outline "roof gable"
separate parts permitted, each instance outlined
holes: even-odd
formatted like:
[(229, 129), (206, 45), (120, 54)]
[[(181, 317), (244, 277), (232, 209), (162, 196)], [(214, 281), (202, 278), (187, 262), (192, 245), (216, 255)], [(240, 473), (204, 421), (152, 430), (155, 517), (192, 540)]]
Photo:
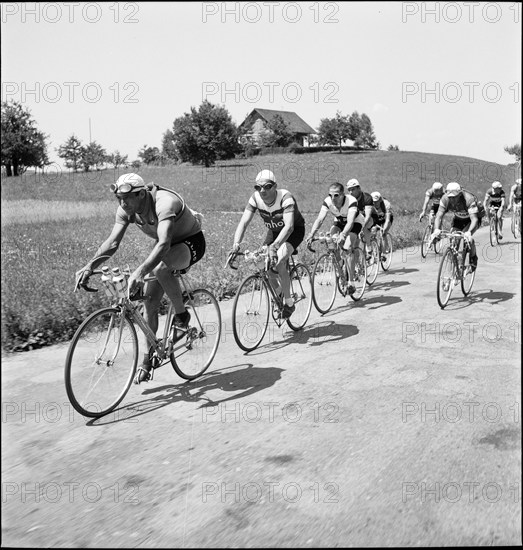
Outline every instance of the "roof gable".
[(314, 134), (318, 132), (310, 126), (294, 112), (255, 108), (245, 119), (239, 127), (243, 126), (245, 122), (252, 119), (252, 116), (256, 113), (260, 116), (268, 123), (275, 115), (280, 115), (288, 125), (291, 132), (295, 133)]

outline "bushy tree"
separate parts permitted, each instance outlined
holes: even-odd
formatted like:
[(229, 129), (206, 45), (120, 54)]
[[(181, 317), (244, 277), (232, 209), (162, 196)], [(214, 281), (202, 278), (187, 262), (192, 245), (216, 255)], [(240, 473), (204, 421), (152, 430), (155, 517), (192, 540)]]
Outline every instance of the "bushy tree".
[(358, 147), (374, 149), (378, 148), (378, 144), (376, 138), (370, 118), (363, 112), (360, 118), (359, 132), (357, 136), (354, 141), (354, 145)]
[(180, 160), (176, 149), (175, 138), (173, 132), (168, 128), (162, 137), (162, 147), (161, 154), (164, 159), (169, 159), (173, 161)]
[(361, 132), (362, 121), (360, 116), (358, 112), (354, 111), (348, 119), (349, 127), (349, 139), (355, 142), (358, 138)]
[(510, 155), (514, 155), (517, 162), (521, 162), (521, 146), (520, 144), (516, 144), (512, 146), (506, 146), (504, 149), (505, 153), (506, 152)]
[(346, 115), (342, 115), (340, 111), (337, 111), (335, 118), (327, 118), (321, 119), (318, 131), (319, 136), (318, 140), (321, 145), (335, 145), (339, 146), (340, 154), (342, 150), (341, 148), (344, 141), (351, 138), (349, 119)]
[(267, 131), (262, 134), (262, 146), (267, 147), (286, 147), (294, 141), (295, 137), (294, 133), (290, 129), (289, 125), (280, 114), (276, 114), (267, 122), (265, 127)]
[(191, 107), (190, 113), (186, 113), (173, 122), (173, 132), (176, 149), (181, 160), (191, 162), (195, 164), (201, 163), (208, 167), (212, 165), (216, 160), (221, 159), (233, 158), (235, 154), (240, 151), (237, 128), (226, 108), (213, 105), (209, 101), (205, 100), (198, 109)]
[(94, 168), (94, 169), (98, 170), (105, 164), (108, 159), (106, 151), (102, 146), (95, 141), (91, 141), (88, 145), (82, 147), (82, 153), (81, 162), (84, 169), (87, 172)]
[(120, 152), (117, 150), (107, 156), (107, 161), (113, 165), (114, 169), (118, 169), (121, 165), (123, 167), (127, 166), (128, 162), (128, 155), (122, 156)]
[(57, 149), (58, 156), (64, 160), (64, 163), (67, 168), (72, 168), (75, 173), (82, 165), (83, 146), (81, 140), (73, 134)]
[(6, 167), (6, 177), (16, 176), (24, 172), (27, 167), (42, 167), (49, 163), (47, 152), (46, 135), (37, 129), (36, 122), (32, 117), (29, 110), (19, 103), (13, 101), (1, 103), (1, 164)]
[(138, 156), (144, 163), (148, 165), (153, 163), (157, 163), (159, 161), (161, 156), (158, 147), (149, 147), (145, 144), (142, 149), (138, 152)]
[(390, 151), (399, 151), (399, 146), (390, 144), (391, 145), (389, 145), (387, 150)]

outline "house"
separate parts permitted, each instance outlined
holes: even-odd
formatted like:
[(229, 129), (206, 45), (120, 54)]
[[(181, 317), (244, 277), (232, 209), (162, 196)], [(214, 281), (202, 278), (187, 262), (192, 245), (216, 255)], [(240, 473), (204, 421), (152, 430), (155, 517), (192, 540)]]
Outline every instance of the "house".
[(295, 134), (295, 141), (304, 146), (304, 137), (308, 140), (310, 135), (318, 132), (310, 126), (294, 112), (255, 108), (239, 126), (240, 131), (245, 132), (247, 136), (251, 136), (254, 143), (260, 143), (260, 135), (266, 127), (266, 123), (270, 121), (275, 115), (280, 115), (289, 126), (290, 130)]

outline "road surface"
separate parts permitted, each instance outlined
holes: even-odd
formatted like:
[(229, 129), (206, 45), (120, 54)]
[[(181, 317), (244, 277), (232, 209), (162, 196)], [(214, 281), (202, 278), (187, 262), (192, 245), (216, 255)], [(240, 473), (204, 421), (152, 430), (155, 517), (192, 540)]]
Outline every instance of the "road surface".
[(496, 249), (489, 247), (486, 227), (478, 232), (479, 265), (472, 295), (464, 300), (458, 287), (445, 311), (439, 308), (435, 294), (438, 258), (431, 254), (422, 262), (418, 247), (395, 252), (390, 272), (382, 273), (359, 304), (337, 297), (333, 310), (323, 318), (313, 309), (307, 328), (299, 334), (271, 327), (260, 349), (245, 355), (235, 344), (231, 330), (231, 301), (221, 302), (224, 330), (217, 356), (206, 377), (186, 384), (168, 366), (159, 370), (151, 383), (133, 386), (118, 410), (99, 420), (84, 419), (69, 406), (62, 377), (67, 344), (3, 357), (2, 450), (3, 544), (7, 546), (102, 547), (255, 547), (491, 545), (521, 544), (521, 512), (520, 245), (506, 232), (506, 240)]

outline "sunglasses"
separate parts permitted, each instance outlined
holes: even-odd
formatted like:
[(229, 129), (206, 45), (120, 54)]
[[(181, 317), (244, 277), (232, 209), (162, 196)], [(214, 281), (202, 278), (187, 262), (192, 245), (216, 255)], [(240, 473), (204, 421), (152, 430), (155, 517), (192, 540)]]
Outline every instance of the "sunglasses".
[(329, 193), (329, 196), (332, 198), (336, 198), (340, 196), (340, 193), (335, 193), (333, 194)]
[(264, 185), (255, 185), (254, 188), (257, 191), (265, 190), (267, 191), (273, 188), (275, 184), (276, 183), (270, 182)]
[(115, 184), (111, 184), (110, 189), (113, 193), (124, 194), (126, 194), (134, 191), (136, 193), (140, 191), (143, 187), (138, 189), (133, 187), (130, 183), (124, 183), (119, 186)]

